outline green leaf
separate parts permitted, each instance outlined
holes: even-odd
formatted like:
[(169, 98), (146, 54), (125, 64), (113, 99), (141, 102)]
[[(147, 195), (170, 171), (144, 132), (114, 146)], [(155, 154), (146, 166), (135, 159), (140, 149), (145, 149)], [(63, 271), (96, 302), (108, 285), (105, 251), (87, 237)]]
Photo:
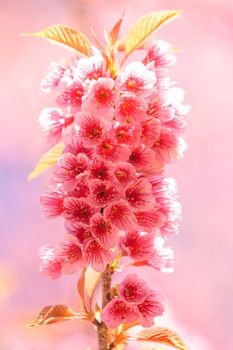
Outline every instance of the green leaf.
[(27, 180), (31, 180), (37, 177), (46, 170), (56, 164), (59, 157), (60, 157), (65, 146), (64, 143), (59, 143), (53, 147), (41, 157), (33, 170), (29, 175)]

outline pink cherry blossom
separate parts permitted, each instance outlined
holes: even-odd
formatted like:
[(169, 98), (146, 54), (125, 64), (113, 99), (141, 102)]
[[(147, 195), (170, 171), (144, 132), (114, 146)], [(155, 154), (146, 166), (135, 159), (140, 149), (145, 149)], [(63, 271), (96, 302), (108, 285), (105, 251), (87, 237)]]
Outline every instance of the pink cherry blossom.
[(114, 162), (123, 161), (127, 161), (129, 158), (131, 152), (129, 147), (123, 144), (117, 144), (117, 143), (113, 136), (109, 133), (103, 138), (103, 139), (100, 144), (98, 144), (95, 148), (95, 153), (100, 157), (106, 160), (108, 160)]
[(87, 80), (96, 80), (101, 77), (105, 76), (105, 59), (100, 55), (97, 55), (93, 56), (79, 59), (75, 68), (74, 69), (74, 77), (79, 79), (84, 82)]
[(62, 272), (66, 274), (71, 274), (79, 270), (82, 265), (82, 251), (79, 245), (75, 240), (68, 237), (65, 238), (67, 239), (63, 242), (59, 244), (61, 245), (56, 249), (56, 255), (58, 259), (62, 261)]
[(44, 108), (41, 113), (39, 117), (39, 124), (43, 134), (47, 137), (48, 142), (52, 144), (56, 144), (62, 136), (64, 130), (68, 125), (72, 124), (74, 120), (74, 116), (65, 116), (63, 112), (58, 108)]
[(156, 159), (162, 164), (166, 164), (172, 161), (175, 157), (176, 150), (178, 149), (179, 142), (177, 136), (172, 134), (167, 129), (163, 128), (162, 127), (159, 137), (153, 145), (152, 149), (155, 151)]
[(69, 106), (76, 107), (76, 110), (79, 110), (81, 106), (82, 102), (82, 97), (84, 94), (84, 88), (80, 80), (75, 80), (71, 77), (66, 75), (60, 80), (59, 86), (60, 94), (57, 98), (56, 101), (58, 105), (63, 106)]
[(82, 174), (87, 168), (88, 163), (88, 159), (86, 155), (82, 153), (79, 153), (76, 157), (74, 154), (70, 153), (64, 153), (60, 158), (58, 162), (58, 164), (54, 171), (54, 176), (55, 174), (56, 179), (60, 180), (65, 186), (66, 190), (71, 190), (76, 185), (78, 177), (78, 175)]
[(89, 182), (90, 194), (91, 192), (90, 199), (92, 205), (103, 207), (109, 204), (120, 200), (122, 196), (122, 194), (118, 185), (111, 182), (103, 181), (95, 179)]
[(155, 42), (153, 46), (149, 49), (147, 57), (144, 62), (153, 61), (154, 63), (156, 68), (160, 66), (163, 67), (168, 67), (172, 66), (176, 63), (177, 59), (175, 55), (175, 51), (169, 43), (161, 40), (159, 40)]
[(154, 257), (155, 253), (154, 244), (154, 233), (152, 233), (140, 232), (136, 230), (137, 231), (132, 231), (127, 233), (121, 240), (120, 243), (120, 247), (123, 251), (124, 254), (129, 256), (130, 257), (135, 260), (149, 260)]
[(170, 273), (174, 271), (173, 265), (174, 261), (174, 254), (173, 250), (169, 247), (164, 247), (165, 240), (161, 237), (156, 237), (154, 242), (154, 246), (155, 252), (153, 259), (151, 261), (152, 266), (156, 269), (162, 272)]
[(55, 89), (56, 89), (65, 71), (65, 68), (64, 68), (59, 64), (55, 62), (51, 62), (44, 78), (41, 82), (41, 88), (43, 92), (50, 92)]
[(56, 186), (49, 186), (45, 192), (40, 198), (40, 202), (44, 209), (43, 212), (45, 217), (48, 218), (54, 218), (62, 214), (64, 210), (63, 202), (64, 200), (64, 193)]
[(111, 163), (97, 157), (91, 162), (89, 170), (89, 178), (92, 179), (98, 179), (104, 181), (108, 181), (112, 180), (114, 175), (113, 174), (112, 164)]
[(81, 223), (85, 224), (89, 224), (91, 216), (96, 212), (96, 210), (88, 204), (88, 202), (84, 199), (80, 199), (73, 197), (69, 197), (64, 199), (64, 217), (69, 220), (78, 221)]
[(114, 111), (114, 105), (116, 93), (113, 89), (114, 87), (114, 80), (110, 78), (100, 78), (96, 81), (93, 81), (90, 85), (87, 95), (83, 98), (82, 109), (87, 110), (99, 116), (104, 119), (109, 120), (113, 119)]
[(108, 328), (115, 328), (121, 324), (124, 323), (130, 323), (138, 319), (139, 315), (139, 313), (137, 307), (129, 304), (120, 299), (114, 299), (108, 303), (105, 307), (102, 313), (102, 318)]
[(115, 247), (119, 241), (118, 230), (110, 225), (110, 224), (100, 213), (96, 213), (91, 219), (90, 229), (92, 234), (99, 243), (108, 248)]
[(91, 158), (92, 157), (93, 149), (91, 148), (85, 147), (82, 142), (81, 142), (77, 133), (73, 129), (72, 132), (66, 136), (65, 143), (65, 147), (63, 153), (67, 153), (68, 152), (72, 153), (76, 155), (79, 153), (83, 153), (87, 155), (87, 156)]
[(144, 177), (142, 177), (130, 183), (127, 187), (125, 191), (125, 198), (127, 201), (134, 209), (139, 210), (143, 210), (152, 209), (155, 205), (155, 199), (151, 191), (152, 187), (149, 181)]
[(90, 239), (90, 240), (86, 242), (84, 249), (84, 258), (86, 265), (91, 265), (95, 271), (99, 272), (104, 271), (107, 265), (108, 264), (112, 262), (114, 258), (114, 254), (113, 253), (109, 248), (105, 248), (101, 245), (94, 239)]
[(154, 319), (156, 316), (160, 316), (162, 315), (164, 311), (164, 307), (162, 303), (162, 297), (157, 292), (153, 291), (151, 291), (149, 295), (141, 304), (137, 305), (138, 310), (139, 312), (139, 316), (138, 320), (143, 327), (149, 327), (153, 325), (154, 323)]
[(41, 260), (40, 271), (43, 275), (47, 276), (53, 279), (55, 279), (59, 278), (62, 272), (62, 264), (60, 260), (58, 260), (54, 253), (54, 246), (50, 245), (45, 245), (40, 248), (39, 252), (39, 256)]
[(156, 141), (159, 138), (160, 134), (160, 130), (161, 128), (159, 120), (154, 118), (149, 118), (142, 122), (142, 126), (141, 139), (145, 146), (151, 147)]
[(119, 229), (125, 231), (129, 231), (136, 227), (137, 227), (137, 223), (136, 218), (131, 208), (127, 203), (123, 202), (117, 202), (119, 203), (112, 204), (106, 207), (104, 211), (104, 215), (107, 220), (109, 220), (110, 224), (117, 227)]
[(131, 125), (119, 125), (115, 130), (115, 136), (118, 143), (124, 143), (131, 146), (137, 146), (140, 140), (140, 138), (141, 128), (139, 124), (135, 124)]
[(124, 187), (130, 182), (135, 179), (136, 170), (130, 163), (126, 162), (119, 162), (113, 165), (113, 171), (116, 178), (119, 183)]
[(103, 137), (105, 129), (105, 127), (102, 121), (96, 116), (88, 112), (79, 112), (76, 119), (77, 121), (78, 138), (82, 141), (84, 146), (89, 147), (93, 146), (99, 143)]
[(92, 234), (89, 226), (78, 223), (80, 222), (69, 221), (71, 220), (66, 220), (65, 225), (65, 227), (68, 233), (72, 235), (76, 238), (79, 245), (83, 245), (85, 241), (92, 237)]
[(122, 123), (129, 124), (142, 120), (145, 117), (147, 109), (148, 108), (146, 100), (135, 95), (128, 93), (124, 93), (126, 94), (121, 95), (116, 105), (116, 109), (115, 116), (116, 120)]
[(120, 91), (125, 91), (136, 94), (137, 95), (146, 96), (150, 94), (151, 90), (154, 86), (156, 81), (156, 76), (154, 72), (148, 69), (147, 68), (143, 63), (139, 62), (132, 62), (126, 66), (124, 71), (120, 73), (117, 79), (119, 86)]
[(139, 171), (144, 174), (149, 175), (157, 174), (163, 170), (163, 166), (156, 160), (156, 155), (154, 151), (149, 148), (146, 148), (141, 145), (137, 146), (139, 147), (132, 148), (132, 151), (129, 157), (129, 162)]
[(128, 303), (138, 304), (143, 302), (148, 296), (150, 292), (150, 290), (143, 279), (139, 278), (136, 274), (131, 274), (126, 276), (122, 282), (121, 282), (119, 290), (119, 297), (123, 300)]

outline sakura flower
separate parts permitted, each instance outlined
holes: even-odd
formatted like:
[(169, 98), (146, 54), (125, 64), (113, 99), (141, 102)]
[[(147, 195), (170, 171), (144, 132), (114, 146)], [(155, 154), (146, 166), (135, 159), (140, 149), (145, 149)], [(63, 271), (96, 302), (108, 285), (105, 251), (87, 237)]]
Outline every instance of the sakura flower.
[(96, 80), (101, 77), (105, 76), (105, 59), (100, 55), (97, 55), (93, 56), (79, 59), (77, 63), (76, 67), (74, 70), (74, 77), (79, 79), (84, 82), (87, 80)]
[(50, 92), (55, 89), (56, 89), (65, 71), (65, 68), (64, 68), (59, 64), (55, 62), (51, 62), (44, 78), (41, 82), (41, 88), (43, 92)]
[(128, 231), (129, 231), (136, 227), (136, 219), (134, 215), (133, 211), (130, 206), (126, 203), (122, 202), (117, 202), (119, 203), (112, 204), (106, 207), (104, 211), (104, 216), (110, 223), (112, 225), (116, 227), (121, 230)]
[(65, 153), (69, 152), (74, 154), (75, 155), (79, 154), (77, 153), (82, 153), (87, 155), (88, 157), (92, 157), (92, 149), (90, 148), (85, 147), (83, 143), (80, 141), (79, 137), (75, 131), (74, 130), (68, 135), (67, 136), (65, 142), (65, 147), (63, 153)]
[(161, 163), (162, 164), (166, 164), (170, 162), (174, 159), (179, 143), (177, 136), (172, 134), (167, 129), (163, 128), (162, 127), (160, 135), (156, 142), (154, 144), (152, 148), (155, 152), (156, 157), (157, 161)]
[(176, 63), (177, 59), (175, 55), (175, 51), (168, 42), (160, 40), (159, 40), (155, 42), (153, 46), (149, 49), (147, 57), (144, 62), (153, 61), (155, 65), (155, 67), (160, 67), (158, 66), (164, 67), (168, 67), (172, 66)]
[(97, 211), (89, 205), (85, 199), (80, 198), (80, 199), (73, 197), (69, 197), (64, 199), (64, 217), (69, 220), (78, 221), (81, 223), (85, 224), (89, 224), (91, 216)]
[(104, 181), (109, 181), (113, 179), (113, 172), (111, 163), (104, 160), (96, 157), (91, 163), (90, 165), (89, 172), (89, 178), (92, 179), (98, 179)]
[[(87, 181), (85, 172), (83, 173), (79, 173), (81, 174), (77, 175), (77, 182), (75, 179), (75, 187), (71, 186), (67, 192), (67, 196), (70, 197), (74, 197), (78, 198), (82, 197), (83, 198), (87, 198), (90, 194), (88, 183)], [(68, 187), (66, 186), (65, 186), (66, 188)], [(64, 189), (64, 186), (63, 187)]]
[(147, 68), (143, 63), (139, 62), (133, 62), (129, 64), (128, 64), (123, 72), (119, 74), (119, 75), (117, 79), (119, 86), (120, 91), (126, 91), (132, 93), (136, 95), (145, 96), (149, 95), (151, 92), (151, 90), (154, 86), (156, 81), (156, 77), (154, 72), (148, 69)]
[(48, 218), (54, 218), (62, 214), (64, 210), (63, 202), (64, 200), (64, 193), (56, 186), (49, 186), (43, 195), (41, 195), (40, 200), (41, 205), (45, 208), (43, 212), (45, 217)]
[(136, 170), (130, 163), (126, 162), (119, 162), (113, 165), (113, 171), (116, 178), (119, 183), (124, 187), (130, 182), (135, 179)]
[(117, 185), (111, 182), (102, 181), (100, 180), (94, 179), (89, 182), (90, 194), (91, 192), (90, 199), (92, 205), (97, 206), (103, 207), (109, 204), (117, 201), (121, 199), (122, 195)]
[(88, 112), (79, 112), (77, 116), (77, 125), (78, 135), (79, 139), (83, 142), (83, 145), (87, 147), (91, 147), (99, 143), (101, 140), (103, 136), (105, 129), (105, 127), (103, 123), (99, 118)]
[(137, 219), (137, 223), (139, 227), (143, 230), (147, 232), (153, 232), (157, 231), (162, 227), (164, 226), (167, 221), (167, 216), (159, 210), (154, 209), (154, 210), (141, 211), (135, 212), (135, 215)]
[(117, 144), (111, 134), (107, 134), (103, 139), (100, 144), (98, 144), (95, 148), (95, 153), (100, 157), (106, 160), (114, 162), (123, 161), (127, 161), (129, 157), (131, 152), (128, 146), (127, 146), (123, 144)]
[(134, 148), (133, 148), (129, 158), (129, 162), (139, 171), (144, 174), (149, 175), (153, 175), (159, 173), (163, 170), (163, 165), (160, 164), (156, 159), (156, 155), (154, 151), (149, 148), (145, 148), (141, 145), (138, 146)]
[(62, 261), (62, 272), (66, 274), (71, 274), (79, 270), (82, 265), (82, 251), (80, 247), (75, 240), (68, 237), (66, 237), (66, 240), (60, 244), (59, 248), (57, 248), (56, 253), (57, 258)]
[(59, 86), (60, 94), (56, 100), (57, 104), (61, 106), (67, 106), (76, 107), (75, 111), (81, 107), (82, 99), (83, 94), (84, 96), (84, 89), (82, 83), (78, 80), (74, 80), (72, 77), (68, 76), (64, 76), (60, 81)]
[(82, 106), (82, 110), (87, 110), (91, 112), (96, 115), (101, 116), (101, 118), (108, 120), (112, 119), (114, 112), (114, 108), (113, 110), (115, 99), (116, 92), (113, 90), (114, 86), (114, 80), (110, 78), (99, 78), (98, 80), (91, 83), (87, 95), (83, 100)]
[(125, 191), (125, 198), (127, 201), (134, 209), (139, 210), (143, 210), (152, 209), (155, 205), (155, 200), (153, 195), (151, 191), (152, 187), (148, 180), (144, 177), (142, 177), (130, 183), (127, 187)]
[(120, 299), (114, 299), (108, 303), (105, 307), (102, 313), (102, 318), (108, 328), (115, 328), (119, 326), (120, 324), (125, 323), (130, 323), (134, 321), (139, 317), (139, 313), (137, 307), (133, 305), (129, 304), (124, 301)]
[(96, 213), (91, 219), (90, 227), (92, 235), (94, 236), (97, 241), (105, 247), (108, 248), (115, 247), (119, 239), (118, 234), (118, 230), (110, 225), (111, 224), (107, 221), (105, 219), (100, 213)]
[(153, 325), (154, 323), (154, 319), (156, 316), (160, 316), (164, 313), (164, 308), (162, 302), (163, 301), (161, 295), (154, 291), (151, 291), (149, 295), (141, 304), (137, 305), (138, 310), (139, 312), (139, 316), (138, 320), (143, 327), (149, 327)]
[(138, 304), (143, 302), (146, 299), (150, 292), (150, 290), (143, 279), (139, 278), (136, 274), (131, 274), (126, 276), (122, 282), (121, 282), (119, 290), (119, 297), (123, 300), (128, 303)]
[(124, 254), (129, 256), (130, 257), (135, 260), (149, 260), (155, 255), (154, 242), (154, 234), (152, 233), (148, 233), (136, 231), (132, 231), (130, 232), (129, 232), (121, 239), (120, 244), (120, 248), (122, 249)]
[(65, 116), (61, 110), (57, 108), (44, 108), (41, 113), (39, 117), (39, 122), (42, 132), (47, 138), (49, 143), (54, 144), (56, 144), (62, 136), (64, 130), (68, 125), (72, 124), (74, 120), (74, 116)]
[(62, 264), (60, 260), (58, 260), (54, 253), (54, 246), (50, 245), (45, 245), (40, 248), (39, 252), (39, 256), (41, 260), (40, 271), (43, 275), (50, 277), (53, 279), (55, 279), (59, 278), (62, 272)]
[(174, 271), (173, 265), (174, 259), (174, 254), (173, 250), (169, 247), (164, 247), (164, 244), (165, 240), (161, 237), (156, 237), (154, 243), (155, 254), (151, 262), (153, 267), (159, 271), (169, 273)]
[(124, 143), (131, 146), (137, 146), (140, 140), (140, 138), (141, 128), (139, 124), (135, 124), (133, 125), (119, 125), (115, 130), (115, 135), (116, 139), (119, 144)]
[(65, 227), (68, 233), (72, 235), (76, 238), (79, 245), (83, 245), (84, 242), (90, 238), (92, 238), (92, 234), (90, 230), (90, 227), (79, 223), (80, 222), (76, 222), (68, 220), (65, 223)]
[(91, 265), (95, 271), (99, 272), (104, 271), (107, 265), (108, 264), (112, 262), (114, 258), (114, 254), (113, 253), (110, 249), (106, 248), (105, 248), (101, 245), (94, 239), (93, 240), (89, 240), (85, 245), (84, 250), (84, 258), (86, 265)]
[(86, 155), (82, 153), (79, 153), (76, 157), (74, 154), (70, 153), (64, 153), (60, 158), (58, 161), (58, 164), (54, 171), (54, 174), (56, 178), (57, 179), (64, 183), (65, 187), (67, 190), (71, 190), (76, 184), (77, 183), (78, 175), (82, 174), (87, 168), (88, 163), (88, 159)]
[(142, 122), (142, 126), (141, 139), (145, 146), (151, 147), (156, 141), (159, 138), (160, 134), (160, 130), (161, 128), (159, 120), (158, 120), (154, 118), (149, 118), (151, 119), (146, 119), (146, 120)]
[(116, 105), (116, 110), (115, 117), (117, 121), (122, 122), (128, 124), (142, 120), (145, 116), (147, 109), (147, 104), (145, 100), (144, 99), (129, 93), (124, 93), (119, 99)]

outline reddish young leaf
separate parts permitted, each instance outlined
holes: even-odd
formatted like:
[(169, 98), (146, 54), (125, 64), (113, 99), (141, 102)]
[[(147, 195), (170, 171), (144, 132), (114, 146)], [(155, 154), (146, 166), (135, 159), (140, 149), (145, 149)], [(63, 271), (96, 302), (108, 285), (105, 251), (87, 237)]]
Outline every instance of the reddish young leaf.
[(120, 30), (124, 16), (125, 12), (125, 10), (124, 10), (121, 17), (113, 27), (109, 33), (108, 32), (108, 37), (109, 41), (112, 46), (115, 44), (118, 39)]

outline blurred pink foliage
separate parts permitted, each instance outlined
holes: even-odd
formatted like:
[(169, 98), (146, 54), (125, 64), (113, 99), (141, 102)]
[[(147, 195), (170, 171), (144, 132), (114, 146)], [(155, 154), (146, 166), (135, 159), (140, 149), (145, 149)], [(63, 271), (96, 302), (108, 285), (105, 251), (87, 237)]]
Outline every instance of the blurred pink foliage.
[[(109, 28), (122, 12), (122, 7), (127, 6), (126, 20), (123, 29), (142, 13), (164, 9), (180, 8), (183, 12), (183, 18), (170, 26), (160, 29), (159, 37), (185, 50), (178, 55), (179, 63), (171, 75), (187, 88), (187, 102), (192, 105), (192, 119), (186, 134), (189, 146), (186, 158), (172, 171), (180, 185), (180, 192), (184, 209), (180, 235), (172, 242), (176, 252), (175, 274), (167, 276), (157, 275), (156, 283), (169, 300), (171, 309), (163, 323), (185, 333), (185, 339), (191, 350), (199, 348), (204, 350), (231, 349), (231, 328), (229, 316), (232, 305), (232, 279), (229, 274), (232, 238), (231, 229), (231, 192), (232, 166), (229, 160), (229, 152), (232, 148), (232, 133), (233, 122), (231, 117), (232, 103), (231, 89), (233, 72), (232, 61), (232, 21), (233, 5), (227, 0), (216, 0), (189, 2), (183, 1), (148, 1), (143, 3), (139, 1), (49, 1), (34, 2), (26, 1), (10, 1), (1, 5), (1, 61), (0, 74), (5, 83), (1, 88), (1, 156), (2, 170), (1, 174), (2, 194), (1, 208), (2, 222), (0, 273), (0, 304), (2, 315), (0, 337), (0, 347), (5, 350), (31, 349), (35, 350), (72, 349), (74, 344), (86, 348), (88, 339), (95, 339), (93, 331), (76, 321), (41, 329), (25, 330), (24, 325), (39, 308), (52, 300), (77, 305), (73, 288), (75, 280), (65, 278), (56, 282), (45, 280), (37, 273), (38, 261), (36, 257), (37, 247), (50, 237), (52, 242), (57, 234), (62, 234), (62, 225), (58, 222), (45, 223), (40, 217), (39, 204), (35, 201), (47, 180), (46, 175), (32, 184), (26, 182), (26, 177), (35, 161), (46, 149), (35, 122), (43, 106), (51, 104), (51, 99), (39, 93), (39, 82), (49, 61), (67, 55), (65, 50), (38, 39), (26, 39), (19, 36), (19, 32), (32, 32), (54, 23), (68, 23), (88, 33), (91, 24), (99, 35), (103, 28)], [(143, 275), (149, 282), (150, 276), (143, 270)], [(86, 335), (81, 340), (80, 334)]]

